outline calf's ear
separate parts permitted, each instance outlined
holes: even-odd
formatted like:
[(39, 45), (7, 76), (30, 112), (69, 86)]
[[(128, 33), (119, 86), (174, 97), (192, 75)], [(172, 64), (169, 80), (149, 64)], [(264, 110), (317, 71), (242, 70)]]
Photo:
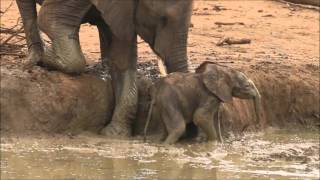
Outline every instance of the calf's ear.
[(135, 1), (133, 0), (90, 0), (93, 5), (100, 11), (102, 17), (106, 23), (107, 24), (108, 24), (111, 29), (112, 33), (118, 38), (122, 40), (126, 40), (131, 41), (133, 37), (134, 35), (135, 37), (134, 19), (135, 13)]
[(228, 102), (232, 100), (232, 84), (231, 79), (228, 73), (224, 72), (224, 71), (217, 67), (214, 67), (209, 70), (203, 73), (202, 74), (202, 80), (206, 88), (212, 93), (216, 96), (222, 101), (224, 102)]

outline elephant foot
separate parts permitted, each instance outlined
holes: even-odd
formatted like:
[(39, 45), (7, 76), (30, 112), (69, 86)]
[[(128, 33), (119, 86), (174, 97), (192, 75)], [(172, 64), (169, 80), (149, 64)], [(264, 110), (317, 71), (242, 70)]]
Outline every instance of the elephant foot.
[(258, 131), (262, 129), (262, 125), (259, 123), (255, 123), (257, 124), (254, 124), (256, 130)]
[(44, 51), (43, 57), (39, 63), (38, 61), (38, 65), (42, 67), (46, 68), (50, 70), (59, 70), (60, 65), (59, 67), (57, 60), (58, 60), (58, 55), (57, 57), (53, 50), (52, 46), (48, 46), (50, 47), (46, 47)]
[(103, 68), (109, 71), (110, 69), (109, 61), (111, 61), (107, 58), (105, 57), (101, 59), (101, 64)]
[[(59, 45), (56, 46), (60, 48), (55, 48), (52, 46), (47, 47), (43, 56), (40, 63), (45, 67), (51, 70), (57, 70), (65, 73), (74, 74), (78, 74), (84, 71), (86, 63), (82, 53), (78, 54), (79, 53), (72, 50), (69, 51), (75, 53), (70, 53), (66, 52), (60, 53), (63, 51), (59, 50), (54, 50), (61, 48)], [(67, 49), (71, 47), (69, 47), (64, 48)], [(62, 54), (65, 53), (67, 54)]]
[(102, 130), (100, 133), (105, 136), (108, 137), (130, 137), (131, 135), (131, 128), (129, 127), (124, 127), (118, 124), (112, 123), (110, 124), (104, 128)]
[(41, 59), (43, 56), (43, 48), (38, 46), (34, 46), (33, 48), (32, 46), (29, 52), (28, 56), (24, 62), (23, 60), (23, 68), (24, 70), (29, 69), (34, 66), (38, 64), (41, 60)]
[(198, 143), (207, 141), (207, 138), (204, 136), (197, 136), (195, 139), (196, 143), (197, 141)]

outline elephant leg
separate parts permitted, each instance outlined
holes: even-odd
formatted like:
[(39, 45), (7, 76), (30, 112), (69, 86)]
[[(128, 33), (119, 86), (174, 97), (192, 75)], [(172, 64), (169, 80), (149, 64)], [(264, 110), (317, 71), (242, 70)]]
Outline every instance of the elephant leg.
[(165, 105), (167, 106), (163, 108), (162, 117), (162, 119), (164, 123), (168, 133), (168, 135), (165, 141), (164, 140), (164, 144), (172, 144), (178, 141), (181, 136), (185, 133), (186, 129), (186, 124), (184, 119), (181, 113), (176, 110), (177, 109), (168, 104)]
[(36, 2), (33, 0), (16, 0), (22, 19), (24, 30), (26, 35), (26, 39), (28, 48), (28, 53), (29, 53), (26, 61), (24, 65), (27, 67), (34, 65), (38, 62), (39, 62), (43, 54), (43, 43), (41, 38), (40, 35), (37, 24), (37, 19)]
[(116, 100), (116, 104), (112, 119), (109, 125), (102, 130), (101, 134), (108, 136), (130, 136), (132, 133), (131, 125), (132, 127), (132, 122), (135, 117), (137, 109), (138, 96), (137, 92), (136, 75), (136, 60), (137, 56), (136, 35), (134, 35), (131, 40), (120, 40), (113, 36), (111, 44), (106, 55), (110, 55), (110, 63), (111, 75), (115, 96)]
[(80, 46), (79, 39), (79, 30), (82, 19), (86, 13), (92, 6), (89, 1), (84, 1), (70, 0), (66, 1), (62, 0), (46, 0), (43, 4), (41, 9), (39, 13), (38, 23), (41, 30), (47, 34), (52, 41), (52, 45), (49, 50), (51, 52), (46, 52), (44, 58), (42, 59), (42, 63), (47, 66), (51, 68), (59, 70), (66, 73), (79, 73), (83, 71), (85, 67), (86, 62)]
[(207, 108), (209, 107), (202, 107), (198, 109), (197, 109), (194, 115), (194, 123), (198, 126), (199, 126), (202, 131), (206, 134), (209, 141), (213, 141), (217, 139), (217, 135), (214, 126), (213, 116), (214, 112), (212, 112), (212, 109)]
[(108, 53), (110, 48), (111, 42), (111, 38), (112, 34), (109, 27), (108, 26), (105, 22), (100, 21), (96, 24), (99, 32), (100, 47), (101, 53), (101, 58), (103, 67), (110, 67), (108, 60), (109, 56)]
[(181, 121), (177, 124), (174, 125), (177, 125), (173, 127), (169, 125), (170, 126), (167, 126), (168, 131), (168, 135), (165, 141), (164, 140), (164, 144), (172, 144), (178, 141), (181, 136), (185, 133), (186, 128), (186, 124), (185, 124), (183, 119), (179, 118), (176, 117), (178, 116), (173, 117), (178, 119), (176, 120), (180, 120)]
[(152, 138), (157, 142), (163, 142), (167, 137), (168, 136), (165, 124), (163, 120), (162, 119), (159, 107), (155, 104), (154, 107), (151, 118), (151, 121), (156, 123), (153, 126), (153, 133), (155, 138)]

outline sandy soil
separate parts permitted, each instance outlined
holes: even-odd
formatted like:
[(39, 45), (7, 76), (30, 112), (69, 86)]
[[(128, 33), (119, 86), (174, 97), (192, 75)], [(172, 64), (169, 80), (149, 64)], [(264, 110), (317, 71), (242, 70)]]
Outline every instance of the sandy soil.
[[(229, 62), (233, 67), (249, 68), (253, 65), (262, 64), (278, 64), (271, 70), (277, 73), (282, 73), (291, 69), (302, 69), (304, 75), (309, 75), (315, 72), (307, 69), (314, 69), (319, 70), (319, 16), (318, 11), (289, 6), (285, 4), (273, 1), (204, 1), (199, 0), (195, 1), (192, 19), (193, 26), (190, 31), (189, 46), (189, 58), (191, 64), (197, 64), (205, 60)], [(88, 59), (88, 64), (99, 60), (100, 54), (98, 36), (96, 28), (87, 24), (81, 26), (80, 33), (82, 48)], [(250, 38), (253, 43), (246, 45), (235, 45), (218, 47), (216, 44), (224, 36), (230, 37), (243, 38)], [(1, 17), (1, 26), (9, 27), (15, 24), (19, 15), (15, 2), (7, 13)], [(156, 57), (144, 42), (139, 45), (139, 62), (154, 60)], [(242, 25), (225, 25), (220, 26), (215, 24), (217, 22), (240, 22), (245, 23)], [(4, 10), (10, 4), (11, 0), (1, 0), (1, 10)]]

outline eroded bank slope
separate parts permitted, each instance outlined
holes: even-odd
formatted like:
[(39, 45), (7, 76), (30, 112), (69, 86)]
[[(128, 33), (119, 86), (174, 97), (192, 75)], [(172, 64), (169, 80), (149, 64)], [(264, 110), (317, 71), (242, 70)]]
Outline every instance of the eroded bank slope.
[[(301, 8), (274, 1), (206, 1), (196, 0), (194, 6), (188, 46), (188, 53), (191, 70), (204, 61), (209, 60), (238, 69), (247, 73), (256, 83), (262, 95), (264, 110), (264, 127), (271, 125), (282, 127), (300, 125), (306, 128), (312, 127), (317, 128), (319, 121), (319, 11)], [(97, 126), (107, 123), (113, 108), (110, 87), (103, 86), (105, 82), (91, 75), (84, 75), (80, 77), (71, 77), (55, 72), (47, 72), (38, 68), (23, 73), (19, 65), (22, 59), (18, 57), (1, 56), (1, 131), (14, 131), (18, 132), (39, 130), (44, 131), (49, 127), (55, 129), (54, 132), (63, 132), (70, 128), (74, 118), (86, 122), (79, 127), (94, 127), (92, 131), (97, 131)], [(251, 102), (235, 100), (233, 105), (226, 105), (223, 122), (226, 130), (241, 131), (246, 127), (250, 128), (254, 117)], [(99, 51), (98, 34), (95, 28), (88, 25), (82, 25), (80, 35), (82, 48), (88, 60), (87, 64), (96, 64), (99, 60)], [(156, 63), (156, 57), (145, 43), (139, 40), (139, 59), (140, 67), (139, 72), (150, 77), (156, 77), (158, 72), (156, 67), (149, 68)], [(9, 27), (15, 24), (19, 16), (16, 5), (14, 3), (10, 10), (1, 17), (1, 23)], [(148, 103), (147, 92), (142, 95), (147, 99), (140, 98), (140, 102), (136, 132), (141, 132), (141, 125), (144, 121)], [(216, 43), (224, 37), (245, 38), (251, 39), (251, 44), (216, 46)], [(3, 1), (1, 10), (9, 5), (11, 1)], [(27, 123), (19, 119), (29, 119)], [(38, 126), (31, 123), (36, 121)], [(80, 95), (82, 92), (85, 96)]]

